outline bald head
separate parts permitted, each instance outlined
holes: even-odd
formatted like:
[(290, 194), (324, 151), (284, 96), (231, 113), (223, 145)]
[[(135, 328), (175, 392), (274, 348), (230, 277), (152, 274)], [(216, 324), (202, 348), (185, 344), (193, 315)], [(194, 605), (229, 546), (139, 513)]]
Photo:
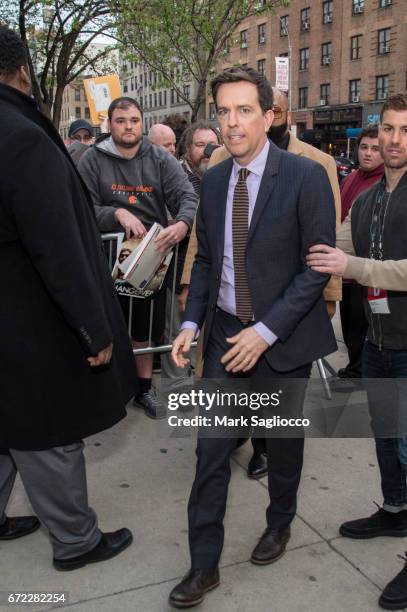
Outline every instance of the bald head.
[(282, 111), (287, 111), (288, 109), (288, 98), (286, 94), (280, 90), (274, 87), (273, 88), (273, 104), (274, 106), (278, 106)]
[(175, 154), (176, 137), (174, 131), (170, 127), (163, 124), (154, 124), (150, 129), (148, 133), (148, 140), (153, 144), (163, 149), (172, 155), (176, 155)]
[(278, 146), (287, 133), (288, 131), (288, 99), (285, 93), (273, 86), (273, 103), (274, 117), (273, 122), (268, 134), (270, 139)]

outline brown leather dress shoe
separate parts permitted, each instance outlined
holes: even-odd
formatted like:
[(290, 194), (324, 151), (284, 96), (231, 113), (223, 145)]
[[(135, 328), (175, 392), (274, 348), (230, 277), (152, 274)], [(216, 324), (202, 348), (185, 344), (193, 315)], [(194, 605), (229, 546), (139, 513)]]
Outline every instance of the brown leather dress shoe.
[(202, 602), (206, 593), (220, 585), (219, 571), (218, 568), (212, 569), (190, 570), (180, 583), (171, 591), (169, 598), (169, 604), (174, 607), (184, 609), (194, 607)]
[(286, 545), (290, 538), (290, 526), (279, 530), (269, 528), (265, 530), (254, 550), (251, 556), (251, 562), (260, 565), (264, 565), (272, 563), (276, 561), (285, 553)]
[(6, 517), (6, 521), (0, 526), (0, 540), (10, 540), (19, 538), (34, 532), (40, 527), (40, 522), (36, 516), (23, 516), (21, 517)]

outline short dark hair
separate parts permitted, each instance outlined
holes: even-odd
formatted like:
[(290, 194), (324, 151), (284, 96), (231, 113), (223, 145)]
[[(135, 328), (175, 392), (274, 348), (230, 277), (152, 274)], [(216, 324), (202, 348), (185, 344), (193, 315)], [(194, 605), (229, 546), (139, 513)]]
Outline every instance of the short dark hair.
[(273, 92), (270, 84), (265, 76), (252, 68), (246, 67), (234, 67), (225, 70), (219, 74), (212, 80), (211, 85), (212, 96), (216, 107), (217, 105), (217, 101), (216, 99), (218, 91), (221, 85), (234, 82), (245, 81), (253, 84), (256, 86), (260, 105), (264, 113), (272, 108), (273, 104)]
[(219, 133), (216, 129), (212, 124), (208, 122), (203, 120), (199, 120), (188, 127), (185, 131), (183, 135), (183, 139), (184, 139), (183, 143), (186, 149), (192, 144), (193, 138), (196, 131), (201, 130), (208, 130), (212, 131), (215, 135), (219, 144), (220, 140)]
[(382, 122), (384, 113), (389, 110), (402, 111), (407, 111), (407, 94), (403, 93), (399, 93), (389, 97), (384, 103), (381, 110), (380, 119)]
[(108, 119), (111, 120), (113, 112), (117, 109), (126, 110), (132, 106), (136, 107), (139, 111), (143, 117), (143, 112), (141, 106), (137, 100), (130, 97), (124, 96), (115, 99), (112, 101), (108, 109)]
[(377, 124), (371, 124), (361, 130), (357, 140), (357, 144), (359, 145), (361, 141), (364, 137), (369, 138), (378, 138), (378, 131), (379, 129)]
[(20, 37), (12, 30), (4, 26), (0, 26), (0, 80), (6, 80), (13, 76), (19, 70), (21, 66), (27, 66), (28, 62), (28, 57), (26, 48)]

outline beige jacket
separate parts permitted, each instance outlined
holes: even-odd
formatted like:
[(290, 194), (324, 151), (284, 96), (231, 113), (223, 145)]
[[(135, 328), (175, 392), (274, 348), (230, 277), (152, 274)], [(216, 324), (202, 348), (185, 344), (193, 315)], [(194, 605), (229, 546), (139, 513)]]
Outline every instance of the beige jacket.
[(364, 258), (356, 257), (352, 240), (351, 227), (351, 217), (349, 213), (337, 234), (337, 246), (348, 254), (348, 263), (346, 267), (344, 277), (354, 279), (362, 285), (390, 290), (407, 291), (407, 259), (399, 260), (391, 260), (381, 261)]
[[(294, 154), (301, 155), (318, 162), (326, 169), (333, 193), (335, 201), (337, 231), (340, 227), (341, 205), (340, 193), (335, 162), (333, 158), (308, 144), (302, 142), (290, 133), (290, 139), (288, 151)], [(195, 223), (191, 232), (191, 234), (181, 281), (181, 285), (189, 285), (190, 281), (192, 268), (197, 250), (197, 241)], [(341, 287), (342, 283), (340, 277), (332, 277), (324, 290), (324, 297), (325, 301), (337, 301), (341, 299)], [(210, 159), (209, 168), (231, 156), (224, 146), (215, 150)]]

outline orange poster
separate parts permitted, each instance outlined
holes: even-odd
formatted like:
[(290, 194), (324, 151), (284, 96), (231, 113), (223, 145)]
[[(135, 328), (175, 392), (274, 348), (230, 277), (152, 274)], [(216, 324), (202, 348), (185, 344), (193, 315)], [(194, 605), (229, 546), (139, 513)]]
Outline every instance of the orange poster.
[(110, 104), (114, 99), (122, 95), (121, 90), (120, 82), (117, 75), (106, 75), (106, 76), (84, 79), (84, 85), (91, 116), (92, 123), (98, 126), (101, 122), (99, 118), (99, 114), (107, 115), (107, 111)]

